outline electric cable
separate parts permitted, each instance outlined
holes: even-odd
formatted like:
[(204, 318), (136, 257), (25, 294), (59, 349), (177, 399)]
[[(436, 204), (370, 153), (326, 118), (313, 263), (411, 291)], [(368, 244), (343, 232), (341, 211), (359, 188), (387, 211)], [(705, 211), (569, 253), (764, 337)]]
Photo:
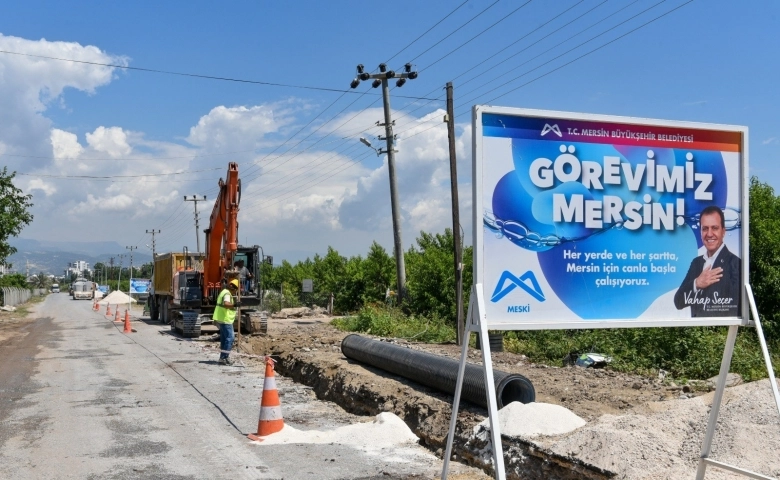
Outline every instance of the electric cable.
[[(113, 68), (146, 72), (186, 77), (214, 80), (259, 85), (301, 89), (341, 93), (359, 93), (351, 90), (288, 84), (218, 76), (180, 72), (124, 65), (63, 58), (4, 50), (0, 50), (0, 54), (6, 54), (60, 61)], [(412, 99), (423, 100), (427, 100), (421, 97), (403, 97)]]
[(459, 27), (454, 30), (424, 51), (416, 56), (409, 61), (413, 62), (420, 57), (429, 51), (437, 46), (445, 40), (457, 32), (489, 10), (494, 6), (499, 3), (500, 0), (497, 0), (491, 4)]
[(446, 58), (458, 50), (471, 42), (496, 26), (509, 18), (514, 14), (531, 3), (534, 0), (527, 0), (525, 3), (518, 7), (514, 10), (497, 21), (454, 49), (428, 65), (425, 69), (419, 71), (420, 74), (423, 70), (430, 68), (434, 65)]
[(465, 0), (453, 10), (431, 27), (416, 38), (387, 60), (386, 59), (385, 63), (389, 63), (393, 59), (399, 55), (406, 50), (415, 43), (452, 15), (467, 3), (470, 0)]

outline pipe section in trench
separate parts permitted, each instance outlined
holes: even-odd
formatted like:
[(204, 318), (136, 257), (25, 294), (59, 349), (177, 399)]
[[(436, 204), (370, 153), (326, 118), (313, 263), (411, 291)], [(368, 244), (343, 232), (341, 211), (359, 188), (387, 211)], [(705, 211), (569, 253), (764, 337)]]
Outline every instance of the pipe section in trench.
[[(342, 352), (346, 357), (406, 378), (425, 386), (431, 387), (454, 396), (459, 365), (457, 360), (439, 356), (352, 334), (344, 338), (341, 345)], [(522, 375), (493, 370), (498, 409), (512, 402), (530, 403), (535, 401), (535, 390), (530, 380)], [(487, 409), (487, 399), (483, 366), (467, 363), (460, 398)]]

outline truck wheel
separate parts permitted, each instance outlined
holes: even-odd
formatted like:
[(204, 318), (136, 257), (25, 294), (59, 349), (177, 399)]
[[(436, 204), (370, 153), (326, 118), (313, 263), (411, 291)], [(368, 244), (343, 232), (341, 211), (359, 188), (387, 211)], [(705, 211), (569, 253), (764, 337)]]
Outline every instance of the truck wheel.
[(153, 296), (149, 300), (149, 306), (150, 320), (153, 321), (158, 321), (159, 319), (159, 312), (156, 300)]

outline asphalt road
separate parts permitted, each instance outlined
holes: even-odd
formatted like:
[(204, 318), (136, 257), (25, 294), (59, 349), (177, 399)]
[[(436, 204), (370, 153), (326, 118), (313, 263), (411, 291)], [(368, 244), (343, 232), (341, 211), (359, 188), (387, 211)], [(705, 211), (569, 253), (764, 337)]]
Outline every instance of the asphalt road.
[[(248, 441), (245, 435), (256, 431), (263, 377), (262, 363), (252, 363), (245, 367), (228, 367), (216, 365), (217, 354), (203, 349), (203, 342), (190, 342), (171, 334), (169, 327), (157, 323), (134, 321), (135, 334), (122, 334), (122, 326), (91, 310), (91, 302), (71, 300), (66, 294), (54, 294), (36, 308), (36, 321), (24, 327), (30, 333), (3, 345), (0, 366), (0, 478), (159, 479), (241, 478), (290, 479), (432, 478), (441, 469), (441, 461), (416, 444), (377, 450), (358, 446), (331, 444), (262, 445)], [(303, 429), (326, 429), (369, 419), (350, 416), (331, 403), (317, 401), (308, 389), (276, 375), (286, 424)]]

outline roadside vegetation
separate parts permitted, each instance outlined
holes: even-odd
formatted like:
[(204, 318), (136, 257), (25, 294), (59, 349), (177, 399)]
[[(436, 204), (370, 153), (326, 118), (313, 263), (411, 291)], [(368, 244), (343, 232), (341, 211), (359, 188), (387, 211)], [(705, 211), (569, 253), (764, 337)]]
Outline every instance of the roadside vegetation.
[[(407, 296), (401, 308), (395, 306), (395, 263), (392, 255), (374, 241), (366, 256), (344, 257), (330, 247), (325, 255), (293, 264), (285, 261), (279, 266), (262, 265), (263, 288), (276, 290), (285, 301), (278, 300), (277, 308), (315, 303), (325, 307), (332, 292), (334, 314), (345, 316), (334, 320), (333, 324), (341, 330), (434, 343), (454, 342), (456, 337), (456, 315), (453, 264), (453, 233), (448, 229), (442, 234), (421, 232), (414, 245), (405, 255), (407, 270)], [(577, 330), (515, 331), (504, 333), (504, 350), (528, 356), (531, 361), (551, 365), (562, 365), (564, 358), (572, 354), (596, 352), (614, 357), (609, 369), (654, 376), (662, 369), (675, 379), (705, 379), (718, 374), (727, 332), (726, 327), (691, 327), (687, 328), (664, 328)], [(780, 236), (780, 200), (771, 187), (753, 177), (750, 186), (750, 264), (751, 280), (776, 375), (780, 375)], [(749, 380), (765, 378), (767, 374), (756, 333), (753, 328), (740, 328), (730, 370)], [(463, 252), (464, 307), (467, 303), (472, 281), (472, 249), (466, 246)], [(314, 292), (303, 294), (301, 288), (303, 279), (313, 279)]]

